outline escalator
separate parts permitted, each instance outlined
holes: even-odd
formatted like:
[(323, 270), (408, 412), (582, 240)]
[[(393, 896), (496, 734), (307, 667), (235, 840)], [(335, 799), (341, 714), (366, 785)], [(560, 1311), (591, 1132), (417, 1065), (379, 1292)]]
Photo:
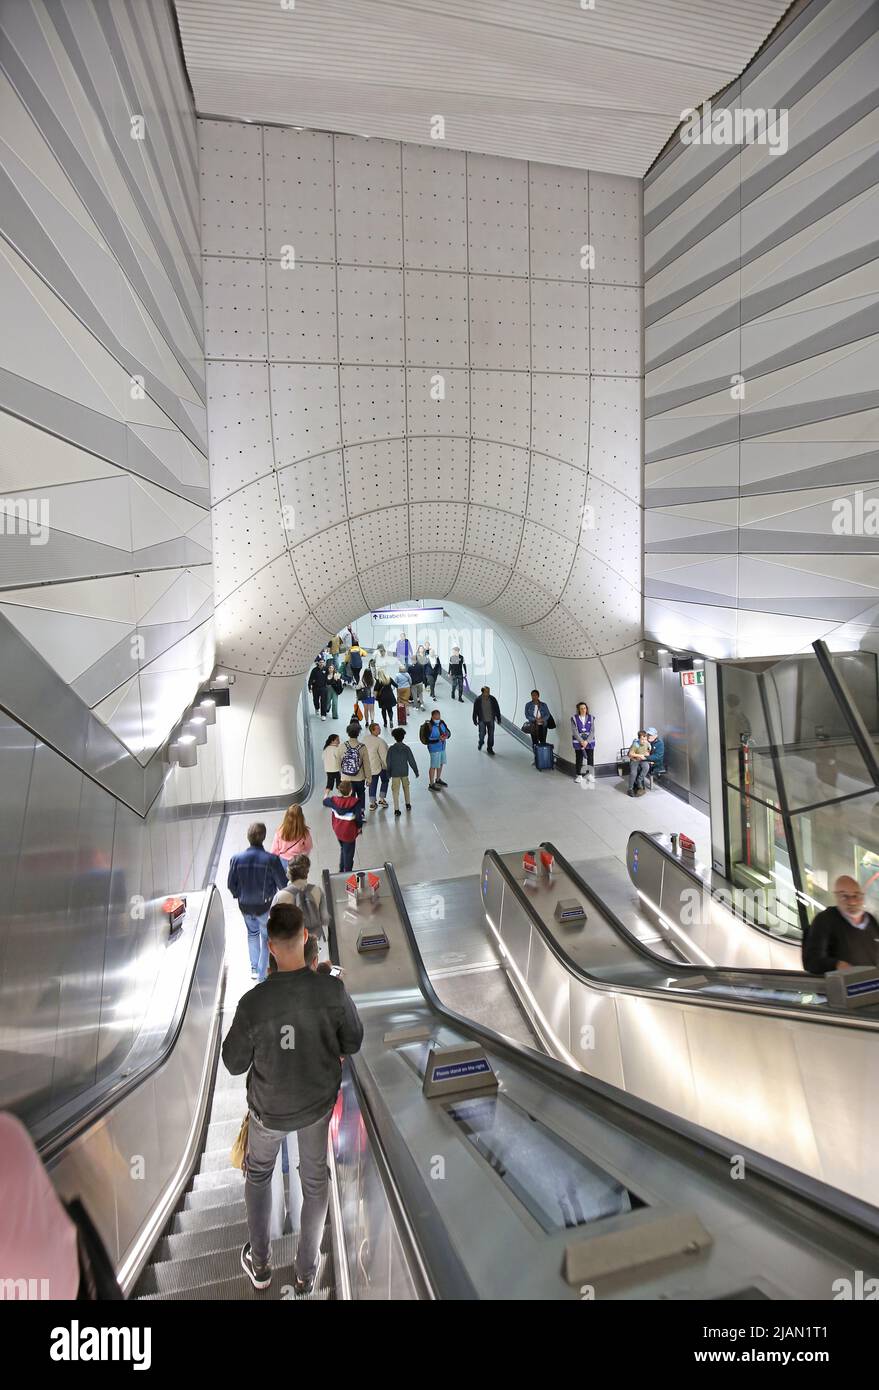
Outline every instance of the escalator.
[[(430, 981), (393, 867), (386, 865), (372, 874), (377, 891), (352, 901), (344, 875), (325, 876), (333, 952), (366, 1026), (363, 1049), (346, 1063), (329, 1146), (331, 1197), (321, 1274), (312, 1298), (353, 1300), (833, 1298), (833, 1281), (851, 1269), (879, 1275), (879, 1211), (801, 1175), (470, 1020), (441, 1002)], [(237, 1264), (246, 1229), (242, 1176), (229, 1166), (229, 1150), (244, 1110), (244, 1082), (218, 1066), (223, 973), (215, 894), (208, 893), (192, 943), (193, 972), (160, 1055), (91, 1108), (66, 1135), (57, 1130), (49, 1165), (60, 1189), (78, 1188), (106, 1240), (125, 1290), (147, 1300), (290, 1298), (296, 1239), (295, 1137), (290, 1142), (289, 1175), (275, 1171), (274, 1281), (266, 1293), (255, 1293)], [(148, 1187), (132, 1183), (127, 1165), (132, 1152), (164, 1156)], [(425, 1073), (476, 1076), (476, 1084), (454, 1080), (447, 1094), (425, 1094)], [(731, 1160), (746, 1163), (748, 1182), (729, 1182)]]
[[(521, 1004), (545, 1048), (553, 1056), (631, 1094), (871, 1203), (879, 1199), (879, 1163), (876, 1158), (874, 1097), (879, 1074), (879, 1002), (852, 1008), (832, 996), (833, 985), (799, 971), (727, 969), (674, 962), (654, 951), (617, 916), (552, 844), (543, 846), (555, 858), (552, 874), (524, 877), (521, 854), (485, 853), (481, 887), (485, 916)], [(586, 910), (583, 920), (558, 921), (557, 911), (573, 902)], [(863, 998), (879, 1001), (878, 982)]]

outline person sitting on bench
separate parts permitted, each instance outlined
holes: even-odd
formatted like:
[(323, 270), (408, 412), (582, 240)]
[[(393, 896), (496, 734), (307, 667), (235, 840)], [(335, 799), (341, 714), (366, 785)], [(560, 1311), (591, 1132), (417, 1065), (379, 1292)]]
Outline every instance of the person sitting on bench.
[(650, 746), (650, 755), (646, 773), (646, 786), (652, 789), (654, 776), (663, 772), (665, 767), (665, 750), (664, 741), (655, 727), (650, 727), (646, 731)]

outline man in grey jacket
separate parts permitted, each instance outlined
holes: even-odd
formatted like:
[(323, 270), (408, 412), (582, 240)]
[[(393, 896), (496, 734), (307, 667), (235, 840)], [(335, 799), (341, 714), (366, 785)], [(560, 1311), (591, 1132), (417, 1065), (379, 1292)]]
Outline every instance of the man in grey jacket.
[(297, 1295), (312, 1292), (319, 1268), (319, 1249), (328, 1207), (327, 1138), (330, 1118), (340, 1086), (342, 1057), (359, 1051), (363, 1036), (362, 1022), (340, 978), (311, 971), (305, 963), (306, 930), (301, 910), (283, 903), (271, 909), (268, 925), (269, 948), (278, 970), (242, 997), (222, 1050), (223, 1061), (233, 1076), (246, 1072), (249, 1115), (245, 1194), (249, 1239), (240, 1252), (242, 1267), (258, 1291), (269, 1287), (272, 1277), (270, 1236), (271, 1180), (280, 1144), (287, 1134), (296, 1131), (303, 1199), (293, 1284)]

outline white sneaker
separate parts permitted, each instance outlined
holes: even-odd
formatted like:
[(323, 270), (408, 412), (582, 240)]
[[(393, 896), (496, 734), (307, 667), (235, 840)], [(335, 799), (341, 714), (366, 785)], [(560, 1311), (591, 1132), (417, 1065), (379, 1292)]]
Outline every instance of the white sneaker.
[(576, 775), (574, 779), (575, 783), (579, 783), (578, 784), (582, 783), (583, 779), (582, 775)]
[(326, 715), (322, 715), (321, 718), (321, 719), (324, 723), (326, 720)]

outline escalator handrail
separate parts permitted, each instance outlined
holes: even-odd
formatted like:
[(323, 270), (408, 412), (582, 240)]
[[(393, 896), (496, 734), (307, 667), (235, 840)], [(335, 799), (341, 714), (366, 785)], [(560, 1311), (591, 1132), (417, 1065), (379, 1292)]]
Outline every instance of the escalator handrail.
[[(813, 982), (816, 989), (823, 983), (823, 977), (794, 970), (773, 970), (755, 966), (712, 966), (690, 965), (690, 961), (680, 963), (657, 954), (634, 934), (602, 899), (552, 842), (548, 840), (541, 846), (553, 854), (567, 876), (620, 935), (667, 974), (671, 965), (677, 974), (706, 974), (720, 980), (728, 976), (742, 977), (757, 984), (770, 984), (778, 979), (803, 979), (804, 983)], [(821, 1022), (849, 1023), (867, 1030), (879, 1029), (879, 1020), (863, 1016), (857, 1017), (828, 1004), (828, 1011)], [(747, 1003), (762, 1011), (766, 1009), (779, 1009), (779, 1005), (768, 1002), (759, 1004), (751, 999)], [(803, 1017), (803, 1011), (793, 1006), (795, 1017)], [(601, 983), (590, 978), (590, 984)]]
[[(179, 994), (169, 1026), (155, 1056), (146, 1061), (128, 1075), (121, 1067), (82, 1095), (83, 1105), (59, 1126), (51, 1129), (34, 1141), (44, 1165), (49, 1163), (159, 1069), (167, 1060), (177, 1043), (186, 1018), (205, 938), (207, 925), (217, 885), (212, 881), (207, 887), (195, 931), (197, 945), (190, 951), (188, 976)], [(39, 1135), (39, 1123), (34, 1126)]]
[[(627, 848), (634, 840), (638, 839), (656, 849), (676, 868), (684, 873), (698, 887), (703, 890), (707, 889), (712, 899), (726, 909), (737, 920), (771, 940), (787, 945), (800, 946), (802, 942), (793, 940), (754, 922), (738, 909), (730, 893), (728, 902), (723, 890), (714, 886), (713, 881), (704, 878), (660, 842), (658, 836), (663, 832), (648, 832), (637, 830), (630, 832)], [(791, 973), (805, 976), (805, 972), (790, 972), (782, 971), (777, 973)], [(637, 892), (637, 884), (632, 880), (633, 884)], [(632, 879), (630, 867), (628, 876)]]
[(736, 1155), (744, 1158), (749, 1174), (773, 1186), (773, 1199), (791, 1205), (804, 1202), (819, 1209), (808, 1214), (817, 1222), (828, 1210), (835, 1218), (854, 1224), (862, 1235), (865, 1231), (879, 1239), (879, 1208), (734, 1141), (665, 1110), (586, 1073), (576, 1071), (552, 1057), (525, 1046), (453, 1010), (440, 1001), (429, 978), (393, 865), (387, 861), (384, 866), (401, 925), (411, 952), (421, 992), (430, 1008), (451, 1028), (473, 1035), (498, 1056), (531, 1074), (544, 1087), (551, 1076), (554, 1088), (582, 1104), (586, 1098), (593, 1114), (604, 1114), (613, 1124), (620, 1125), (620, 1117), (606, 1114), (608, 1107), (626, 1112), (628, 1131), (638, 1138), (639, 1127), (661, 1128), (673, 1141), (693, 1142), (728, 1164)]
[[(408, 1147), (400, 1136), (392, 1116), (366, 1065), (355, 1053), (345, 1059), (361, 1110), (377, 1142), (381, 1167), (391, 1186), (386, 1191), (401, 1239), (408, 1248), (409, 1266), (427, 1287), (432, 1298), (470, 1301), (477, 1300), (477, 1292), (429, 1197), (427, 1187)], [(329, 917), (329, 950), (334, 964), (341, 965), (330, 871), (323, 870), (324, 895)], [(417, 1222), (409, 1215), (417, 1213)]]
[[(844, 1026), (870, 1032), (879, 1030), (879, 1020), (853, 1012), (828, 1010), (814, 1013), (807, 1008), (775, 1001), (717, 997), (684, 990), (673, 992), (646, 984), (634, 984), (594, 976), (571, 958), (547, 926), (541, 915), (496, 851), (489, 849), (483, 853), (496, 867), (504, 881), (559, 964), (584, 986), (601, 992), (630, 994), (651, 999), (672, 999), (701, 1007), (752, 1013), (763, 1016), (769, 1014), (826, 1026)], [(789, 975), (799, 985), (811, 978), (801, 972), (730, 970), (674, 962), (653, 952), (637, 939), (548, 840), (542, 846), (552, 853), (563, 870), (594, 907), (629, 945), (633, 946), (666, 976), (688, 975), (722, 982), (725, 976), (754, 975), (761, 981), (768, 973), (775, 979)]]

